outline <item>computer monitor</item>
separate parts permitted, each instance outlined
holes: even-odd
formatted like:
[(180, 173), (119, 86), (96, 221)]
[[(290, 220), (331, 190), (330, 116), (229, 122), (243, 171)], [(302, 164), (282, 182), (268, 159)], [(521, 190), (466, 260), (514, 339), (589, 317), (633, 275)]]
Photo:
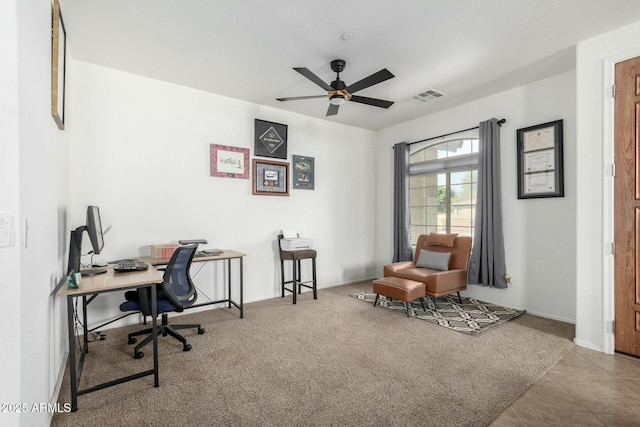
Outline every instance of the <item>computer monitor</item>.
[(89, 235), (94, 254), (100, 254), (100, 253), (104, 246), (103, 232), (101, 224), (100, 213), (98, 206), (88, 206), (87, 210), (86, 225), (86, 229)]
[(81, 257), (82, 243), (82, 234), (86, 226), (82, 226), (71, 231), (70, 237), (69, 252), (67, 275), (80, 272)]
[[(69, 254), (67, 274), (80, 272), (81, 264), (83, 234), (85, 230), (89, 235), (94, 254), (99, 254), (102, 250), (104, 246), (104, 242), (99, 209), (97, 206), (89, 206), (87, 209), (86, 224), (78, 227), (71, 231), (70, 237)], [(105, 272), (105, 269), (82, 270), (83, 275), (97, 274)]]

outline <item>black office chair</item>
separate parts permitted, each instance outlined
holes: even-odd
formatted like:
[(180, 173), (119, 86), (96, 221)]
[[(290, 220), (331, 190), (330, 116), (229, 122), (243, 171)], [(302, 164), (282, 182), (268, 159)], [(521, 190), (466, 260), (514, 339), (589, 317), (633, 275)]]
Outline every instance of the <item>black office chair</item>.
[[(163, 283), (158, 285), (157, 300), (157, 312), (162, 315), (162, 322), (158, 329), (158, 336), (171, 336), (183, 344), (183, 351), (189, 351), (192, 347), (177, 330), (191, 328), (197, 328), (198, 334), (204, 334), (205, 330), (198, 324), (168, 325), (168, 312), (181, 312), (194, 304), (197, 298), (197, 291), (190, 277), (189, 270), (197, 245), (188, 245), (177, 248), (165, 269)], [(146, 287), (135, 291), (130, 291), (125, 293), (126, 302), (120, 305), (120, 310), (124, 312), (129, 311), (139, 311), (145, 316), (151, 316), (151, 304), (149, 291)], [(137, 342), (135, 336), (148, 335), (145, 339), (134, 348), (134, 358), (138, 359), (143, 357), (144, 353), (140, 349), (153, 340), (152, 328), (129, 334), (129, 345)]]

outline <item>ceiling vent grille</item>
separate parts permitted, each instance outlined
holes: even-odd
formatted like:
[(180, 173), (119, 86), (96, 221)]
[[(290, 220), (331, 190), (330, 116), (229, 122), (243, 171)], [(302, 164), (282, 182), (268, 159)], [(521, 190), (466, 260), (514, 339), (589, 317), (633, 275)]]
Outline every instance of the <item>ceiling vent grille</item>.
[(434, 99), (436, 99), (445, 95), (444, 93), (431, 89), (429, 89), (417, 95), (411, 97), (411, 99), (415, 101), (420, 103), (424, 103)]

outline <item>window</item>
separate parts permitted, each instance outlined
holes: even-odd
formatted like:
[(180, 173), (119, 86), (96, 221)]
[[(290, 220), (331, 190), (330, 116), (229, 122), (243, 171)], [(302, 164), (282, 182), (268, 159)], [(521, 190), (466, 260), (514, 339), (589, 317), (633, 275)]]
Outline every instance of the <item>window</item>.
[(458, 135), (444, 141), (425, 143), (412, 148), (410, 159), (410, 195), (411, 217), (411, 240), (414, 245), (419, 235), (435, 232), (442, 233), (457, 233), (462, 236), (473, 236), (477, 189), (478, 138), (476, 129), (474, 135)]

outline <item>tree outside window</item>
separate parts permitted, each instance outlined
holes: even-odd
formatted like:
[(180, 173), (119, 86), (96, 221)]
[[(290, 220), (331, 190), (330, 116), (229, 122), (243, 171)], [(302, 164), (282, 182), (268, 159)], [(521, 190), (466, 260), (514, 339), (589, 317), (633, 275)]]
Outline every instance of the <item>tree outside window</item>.
[(412, 243), (416, 243), (419, 234), (438, 233), (456, 233), (462, 236), (473, 236), (477, 190), (477, 164), (478, 142), (477, 137), (444, 141), (416, 150), (410, 157), (410, 175), (411, 233)]

